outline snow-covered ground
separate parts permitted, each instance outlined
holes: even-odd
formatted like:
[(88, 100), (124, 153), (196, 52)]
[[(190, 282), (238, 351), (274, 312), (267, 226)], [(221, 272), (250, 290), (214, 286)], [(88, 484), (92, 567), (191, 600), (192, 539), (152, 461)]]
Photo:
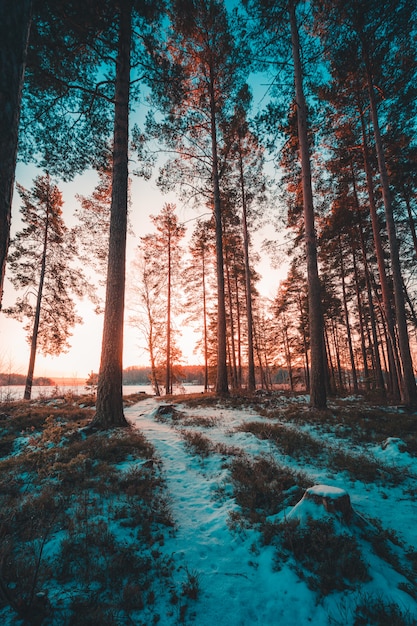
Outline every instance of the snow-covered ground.
[[(177, 530), (172, 536), (166, 538), (164, 550), (174, 556), (177, 580), (184, 580), (184, 572), (198, 580), (199, 592), (196, 600), (190, 603), (185, 622), (203, 626), (251, 626), (257, 624), (264, 626), (282, 626), (338, 624), (346, 626), (354, 624), (354, 607), (370, 598), (379, 598), (386, 602), (395, 602), (412, 625), (417, 622), (417, 601), (404, 590), (408, 581), (390, 565), (374, 553), (366, 539), (366, 531), (358, 534), (357, 538), (372, 579), (350, 589), (320, 597), (295, 572), (291, 559), (281, 565), (278, 572), (274, 566), (274, 547), (262, 543), (259, 531), (254, 526), (237, 531), (230, 523), (230, 513), (238, 508), (227, 489), (228, 475), (224, 454), (214, 452), (203, 458), (190, 451), (181, 435), (182, 428), (202, 433), (213, 442), (240, 448), (248, 455), (267, 455), (295, 469), (304, 471), (315, 485), (345, 490), (350, 496), (354, 511), (362, 518), (379, 521), (382, 529), (395, 531), (402, 543), (399, 553), (416, 547), (417, 505), (415, 494), (415, 481), (417, 477), (417, 460), (402, 451), (397, 439), (386, 442), (385, 446), (373, 445), (354, 450), (377, 458), (388, 466), (397, 466), (405, 476), (399, 485), (387, 485), (382, 482), (366, 483), (351, 479), (348, 473), (324, 466), (318, 468), (313, 459), (310, 463), (303, 458), (297, 462), (294, 458), (282, 454), (272, 442), (258, 439), (253, 434), (234, 430), (248, 421), (271, 421), (258, 415), (255, 410), (216, 406), (191, 408), (184, 404), (175, 405), (181, 419), (173, 419), (168, 415), (158, 419), (158, 402), (151, 397), (125, 410), (127, 419), (153, 443), (162, 461)], [(327, 434), (326, 445), (351, 448), (351, 442)], [(161, 624), (174, 624), (178, 616), (161, 618)], [(325, 509), (309, 502), (308, 507), (316, 507), (318, 515), (327, 516)], [(309, 433), (319, 438), (324, 436), (309, 425)], [(347, 526), (346, 532), (355, 534), (356, 530)], [(283, 515), (290, 516), (291, 510), (286, 510)], [(222, 486), (223, 497), (218, 497)]]
[[(214, 398), (144, 398), (124, 410), (133, 428), (93, 433), (84, 430), (93, 413), (81, 400), (49, 399), (0, 411), (1, 450), (0, 501), (0, 626), (24, 626), (35, 623), (44, 626), (173, 626), (417, 626), (417, 464), (416, 417), (368, 406), (359, 398), (340, 400), (322, 415), (308, 410), (308, 397), (289, 398), (277, 393), (251, 401), (234, 398), (221, 403)], [(21, 528), (9, 522), (20, 518)]]

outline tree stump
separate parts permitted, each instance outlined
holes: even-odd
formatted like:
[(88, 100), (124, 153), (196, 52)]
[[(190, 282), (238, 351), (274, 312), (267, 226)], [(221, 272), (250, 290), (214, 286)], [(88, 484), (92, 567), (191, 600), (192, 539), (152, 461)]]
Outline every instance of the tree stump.
[(352, 508), (349, 495), (344, 489), (333, 487), (326, 485), (321, 484), (308, 488), (305, 492), (302, 498), (285, 517), (289, 520), (296, 520), (300, 523), (305, 523), (309, 519), (321, 519), (326, 517), (333, 516), (339, 521), (345, 524), (349, 524), (356, 523), (359, 517)]
[(180, 419), (180, 414), (173, 404), (162, 404), (158, 406), (155, 412), (155, 419), (161, 421), (165, 421), (170, 420), (174, 421)]
[(170, 404), (166, 405), (159, 405), (157, 409), (156, 414), (160, 416), (171, 416), (175, 413), (175, 409), (174, 405)]
[(351, 520), (353, 513), (349, 494), (343, 489), (324, 485), (316, 485), (307, 489), (302, 499), (313, 501), (317, 505), (323, 506), (327, 513), (340, 514), (344, 521), (348, 522)]

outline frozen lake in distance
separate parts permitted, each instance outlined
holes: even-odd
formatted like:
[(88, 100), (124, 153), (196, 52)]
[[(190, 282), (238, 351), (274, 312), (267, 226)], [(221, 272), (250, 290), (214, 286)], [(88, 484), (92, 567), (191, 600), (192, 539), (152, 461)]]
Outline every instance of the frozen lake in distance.
[[(33, 386), (32, 389), (31, 399), (44, 398), (49, 398), (55, 396), (60, 396), (68, 394), (81, 395), (88, 393), (84, 385), (58, 385), (54, 386)], [(0, 386), (0, 402), (8, 400), (19, 400), (23, 399), (25, 385), (11, 385), (9, 386)], [(123, 395), (127, 396), (131, 394), (140, 393), (155, 395), (151, 385), (123, 385)], [(173, 388), (173, 394), (194, 393), (201, 393), (205, 390), (203, 385), (180, 385)]]

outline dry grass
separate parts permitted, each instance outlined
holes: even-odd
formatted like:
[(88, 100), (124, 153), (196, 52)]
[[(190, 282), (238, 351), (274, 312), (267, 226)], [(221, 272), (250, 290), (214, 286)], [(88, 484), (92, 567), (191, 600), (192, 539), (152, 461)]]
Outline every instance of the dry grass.
[(406, 451), (410, 454), (417, 455), (417, 422), (415, 414), (404, 411), (392, 410), (388, 407), (377, 407), (368, 405), (363, 401), (358, 402), (334, 401), (326, 411), (320, 411), (312, 410), (305, 405), (293, 404), (289, 406), (281, 404), (276, 396), (275, 402), (272, 398), (263, 406), (259, 413), (269, 419), (292, 423), (298, 425), (309, 424), (324, 432), (330, 432), (335, 434), (340, 438), (349, 440), (356, 444), (370, 443), (371, 444), (380, 443), (388, 437), (400, 437), (404, 442)]
[(267, 423), (261, 422), (246, 422), (237, 429), (239, 431), (252, 433), (260, 439), (274, 442), (283, 453), (298, 458), (308, 456), (319, 457), (323, 452), (323, 443), (308, 434), (298, 429), (282, 424)]
[(362, 598), (355, 608), (355, 617), (354, 626), (367, 626), (371, 624), (375, 626), (415, 626), (415, 619), (406, 611), (405, 611), (396, 604), (388, 601), (381, 597), (368, 594)]
[(328, 467), (335, 470), (348, 472), (352, 478), (368, 483), (380, 481), (397, 484), (405, 479), (401, 471), (394, 467), (389, 467), (383, 464), (369, 454), (352, 452), (348, 451), (336, 440), (334, 444), (313, 436), (291, 425), (271, 422), (266, 423), (262, 422), (250, 422), (242, 424), (238, 429), (239, 431), (250, 432), (260, 439), (273, 442), (282, 453), (298, 460), (305, 459), (309, 462), (313, 462), (320, 467)]
[(312, 484), (305, 475), (278, 464), (272, 457), (260, 456), (252, 459), (243, 454), (234, 458), (229, 464), (231, 481), (235, 500), (251, 523), (258, 523), (265, 520), (265, 517), (275, 514), (287, 506), (294, 504), (300, 499), (305, 488)]
[[(128, 429), (106, 433), (87, 434), (84, 428), (91, 419), (92, 411), (63, 403), (56, 405), (14, 403), (8, 405), (0, 424), (2, 436), (7, 443), (3, 445), (0, 468), (0, 607), (9, 606), (18, 618), (28, 624), (78, 624), (78, 610), (83, 610), (83, 624), (120, 624), (120, 615), (127, 622), (153, 624), (153, 607), (156, 591), (167, 586), (172, 574), (172, 563), (162, 556), (158, 548), (164, 541), (164, 536), (174, 525), (160, 465), (153, 448), (139, 432)], [(116, 529), (129, 529), (129, 546)], [(138, 585), (141, 594), (133, 594)]]
[(198, 454), (200, 457), (205, 458), (215, 451), (215, 447), (210, 439), (197, 431), (193, 431), (184, 429), (181, 429), (181, 435), (185, 442), (187, 448), (191, 453)]
[(332, 520), (318, 520), (308, 519), (305, 524), (300, 524), (296, 521), (287, 521), (279, 524), (277, 538), (276, 567), (278, 567), (291, 556), (295, 562), (295, 569), (300, 577), (306, 580), (309, 587), (323, 596), (335, 591), (340, 591), (351, 588), (352, 583), (362, 583), (370, 580), (367, 566), (364, 561), (357, 542), (354, 536), (336, 532)]
[[(196, 599), (201, 591), (197, 573), (185, 570), (183, 582), (177, 587), (172, 583), (173, 561), (160, 553), (165, 536), (175, 530), (160, 463), (151, 444), (140, 433), (129, 429), (107, 433), (89, 433), (84, 428), (91, 422), (93, 399), (76, 401), (72, 398), (1, 405), (0, 420), (0, 606), (10, 605), (18, 618), (29, 624), (76, 624), (81, 610), (84, 625), (131, 623), (139, 625), (157, 623), (161, 618), (154, 610), (156, 594), (166, 589), (179, 623), (185, 623), (190, 600)], [(368, 445), (392, 436), (401, 437), (410, 455), (417, 449), (415, 416), (336, 402), (329, 411), (316, 412), (297, 404), (285, 405), (278, 394), (238, 395), (220, 399), (213, 394), (171, 398), (175, 405), (161, 405), (156, 418), (170, 424), (181, 434), (190, 453), (205, 459), (211, 454), (222, 454), (229, 475), (217, 492), (220, 497), (233, 497), (237, 506), (227, 523), (236, 534), (255, 528), (262, 533), (262, 543), (275, 545), (277, 566), (284, 561), (292, 562), (297, 572), (320, 596), (352, 587), (367, 580), (367, 568), (354, 537), (336, 533), (330, 522), (312, 522), (305, 527), (266, 520), (296, 503), (313, 480), (277, 462), (271, 454), (252, 458), (238, 448), (213, 442), (208, 430), (219, 425), (216, 408), (251, 408), (267, 417), (267, 423), (248, 422), (238, 429), (272, 442), (271, 449), (303, 462), (348, 472), (350, 477), (365, 482), (400, 482), (401, 474), (393, 468), (387, 468), (368, 455), (351, 453), (344, 441)], [(399, 560), (394, 537), (381, 527), (367, 540), (375, 553), (407, 578), (404, 590), (417, 596), (415, 580), (417, 558), (414, 552)], [(375, 599), (356, 607), (355, 626), (368, 623), (384, 626), (409, 626), (412, 622), (396, 607)], [(214, 417), (187, 415), (177, 404), (212, 407)], [(128, 529), (128, 543), (120, 541), (117, 529)], [(50, 585), (61, 590), (59, 596), (47, 593)], [(141, 394), (127, 399), (129, 404), (147, 397)], [(296, 426), (311, 426), (315, 436)], [(61, 601), (65, 597), (65, 623)], [(207, 434), (193, 428), (207, 429)]]

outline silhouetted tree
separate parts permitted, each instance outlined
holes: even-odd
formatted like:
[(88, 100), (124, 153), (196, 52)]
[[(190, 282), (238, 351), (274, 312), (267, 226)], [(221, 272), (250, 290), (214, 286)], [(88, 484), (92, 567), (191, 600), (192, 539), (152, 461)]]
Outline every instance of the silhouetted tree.
[(66, 349), (74, 325), (82, 321), (75, 311), (73, 296), (84, 296), (85, 280), (80, 269), (76, 269), (76, 249), (70, 233), (63, 222), (62, 213), (62, 195), (57, 186), (51, 182), (49, 175), (36, 177), (32, 190), (28, 191), (18, 186), (23, 202), (21, 210), (24, 229), (18, 232), (11, 243), (11, 252), (9, 257), (10, 279), (16, 288), (24, 290), (23, 295), (18, 297), (15, 305), (7, 309), (6, 313), (20, 319), (24, 318), (28, 320), (25, 327), (31, 347), (29, 364), (24, 395), (24, 399), (30, 399), (37, 351), (38, 346), (44, 354), (57, 355)]
[(163, 172), (165, 184), (182, 186), (193, 183), (193, 194), (203, 194), (212, 208), (215, 220), (217, 291), (217, 372), (216, 391), (221, 394), (228, 394), (225, 287), (224, 273), (220, 151), (223, 142), (222, 131), (222, 121), (229, 115), (236, 95), (241, 85), (247, 62), (243, 62), (243, 47), (239, 48), (233, 37), (224, 3), (220, 0), (183, 0), (173, 3), (171, 17), (173, 27), (164, 49), (159, 56), (160, 84), (157, 94), (158, 103), (166, 114), (164, 120), (153, 127), (154, 132), (164, 140), (169, 148), (176, 151), (181, 157), (165, 167)]
[(185, 291), (187, 295), (186, 307), (188, 314), (188, 320), (195, 321), (200, 325), (202, 320), (202, 349), (204, 361), (204, 392), (209, 388), (208, 319), (209, 312), (208, 307), (209, 296), (211, 291), (209, 287), (210, 282), (209, 280), (213, 273), (214, 265), (214, 241), (213, 222), (204, 222), (199, 219), (192, 235), (189, 247), (191, 258), (184, 273), (185, 281)]

